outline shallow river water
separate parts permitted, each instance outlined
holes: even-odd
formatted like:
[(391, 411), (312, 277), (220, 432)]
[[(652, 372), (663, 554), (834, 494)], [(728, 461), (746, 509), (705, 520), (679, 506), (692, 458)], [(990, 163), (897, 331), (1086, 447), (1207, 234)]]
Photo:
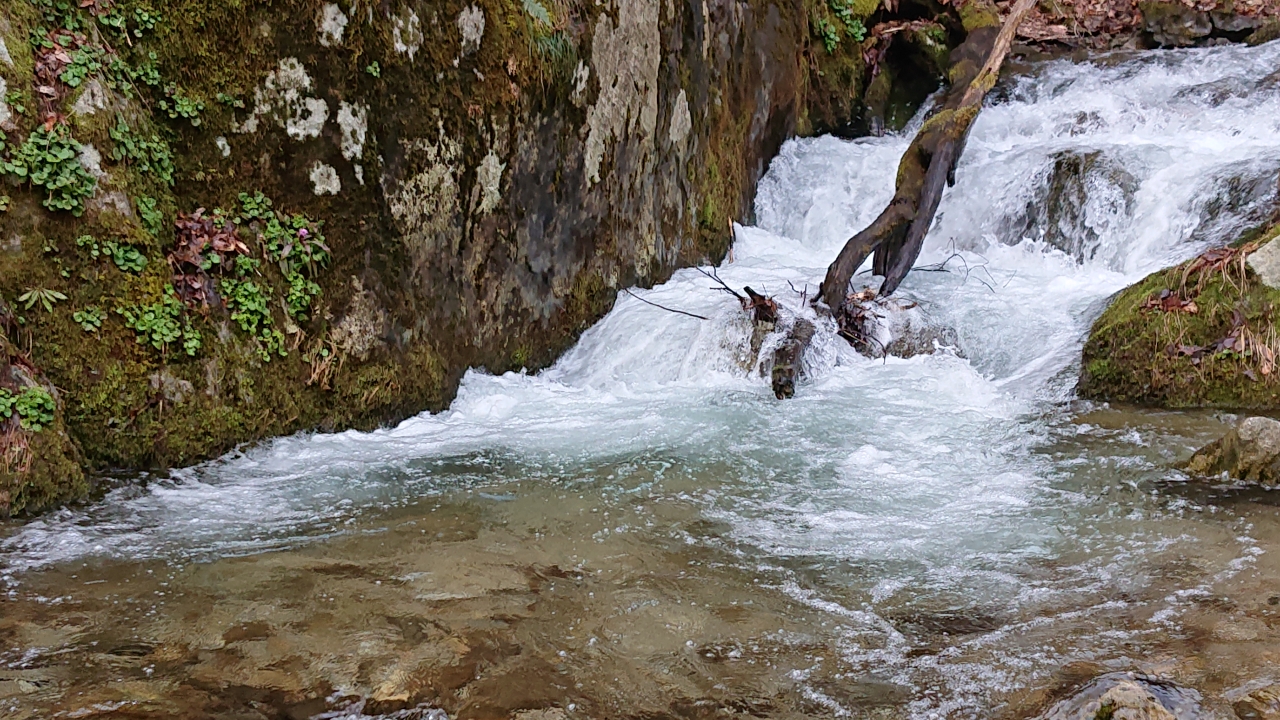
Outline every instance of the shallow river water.
[[(1025, 717), (1080, 679), (1111, 668), (1156, 673), (1199, 687), (1206, 714), (1227, 708), (1233, 687), (1269, 677), (1280, 650), (1280, 502), (1265, 492), (1195, 486), (1171, 467), (1224, 428), (1231, 416), (1142, 412), (1088, 405), (1072, 398), (1081, 342), (1109, 295), (1149, 272), (1231, 239), (1270, 212), (1280, 160), (1280, 45), (1163, 52), (1039, 64), (1003, 85), (978, 122), (919, 264), (943, 266), (911, 273), (899, 295), (935, 323), (955, 329), (956, 346), (908, 359), (864, 359), (822, 324), (795, 399), (779, 403), (749, 358), (751, 329), (733, 300), (691, 269), (638, 297), (709, 318), (674, 315), (628, 295), (554, 367), (535, 375), (469, 373), (451, 410), (376, 432), (304, 435), (273, 441), (218, 461), (116, 489), (98, 502), (0, 530), (0, 713), (15, 717), (462, 718)], [(756, 227), (738, 227), (734, 256), (717, 270), (726, 283), (765, 291), (799, 314), (840, 245), (886, 203), (906, 136), (852, 141), (824, 138), (788, 142), (759, 187)]]

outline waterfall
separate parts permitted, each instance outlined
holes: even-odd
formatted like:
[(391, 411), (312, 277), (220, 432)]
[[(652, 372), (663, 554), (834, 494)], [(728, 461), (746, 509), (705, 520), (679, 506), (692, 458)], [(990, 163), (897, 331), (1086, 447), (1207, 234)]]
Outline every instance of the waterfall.
[[(840, 619), (848, 633), (840, 642), (845, 661), (903, 684), (940, 690), (910, 701), (915, 714), (955, 711), (1095, 646), (1097, 639), (1053, 624), (1106, 611), (1116, 592), (1147, 598), (1158, 584), (1143, 570), (1161, 553), (1192, 553), (1218, 535), (1148, 492), (1149, 483), (1168, 477), (1167, 457), (1148, 451), (1159, 432), (1123, 430), (1077, 418), (1071, 402), (1080, 344), (1109, 296), (1153, 271), (1230, 240), (1270, 212), (1280, 167), (1280, 42), (1255, 48), (1231, 47), (1107, 55), (1088, 62), (1051, 61), (1000, 85), (980, 117), (918, 264), (896, 296), (954, 334), (955, 346), (907, 359), (862, 357), (806, 305), (844, 240), (873, 219), (891, 196), (896, 166), (910, 134), (850, 141), (825, 137), (788, 141), (759, 186), (755, 227), (737, 227), (733, 259), (716, 270), (725, 283), (772, 294), (789, 313), (810, 315), (819, 326), (796, 398), (778, 403), (750, 350), (752, 328), (735, 301), (691, 268), (658, 287), (629, 293), (554, 366), (538, 374), (468, 374), (451, 409), (378, 431), (299, 435), (262, 444), (202, 465), (119, 487), (88, 507), (66, 509), (28, 523), (0, 541), (0, 574), (15, 589), (31, 574), (63, 564), (154, 559), (184, 564), (313, 544), (393, 522), (438, 498), (469, 491), (487, 502), (521, 502), (512, 484), (578, 489), (599, 506), (623, 510), (634, 493), (657, 493), (695, 509), (703, 524), (678, 529), (681, 541), (716, 549), (794, 600)], [(951, 613), (979, 618), (988, 646), (918, 659), (896, 627)], [(1238, 569), (1255, 552), (1248, 536), (1226, 534), (1210, 570)], [(1148, 598), (1154, 620), (1176, 618), (1179, 599)], [(670, 313), (638, 298), (707, 318)], [(575, 532), (567, 514), (559, 532)]]

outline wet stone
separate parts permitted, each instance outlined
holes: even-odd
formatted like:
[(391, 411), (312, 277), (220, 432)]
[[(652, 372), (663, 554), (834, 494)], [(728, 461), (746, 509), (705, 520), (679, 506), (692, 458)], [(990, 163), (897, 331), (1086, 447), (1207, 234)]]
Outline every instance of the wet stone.
[(1275, 289), (1280, 289), (1280, 243), (1269, 242), (1248, 256), (1247, 263), (1252, 270), (1266, 286)]
[(1260, 688), (1254, 689), (1232, 703), (1232, 709), (1239, 720), (1275, 720), (1280, 719), (1280, 684), (1273, 684)]
[(1264, 417), (1251, 417), (1245, 419), (1222, 438), (1206, 446), (1195, 453), (1187, 465), (1187, 472), (1193, 475), (1211, 477), (1225, 475), (1236, 480), (1260, 484), (1268, 487), (1276, 485), (1280, 478), (1280, 422)]
[(1134, 673), (1123, 672), (1104, 675), (1095, 679), (1074, 695), (1056, 704), (1037, 720), (1094, 720), (1098, 718), (1110, 718), (1114, 720), (1189, 720), (1200, 717), (1199, 694), (1193, 690), (1182, 688), (1172, 683)]

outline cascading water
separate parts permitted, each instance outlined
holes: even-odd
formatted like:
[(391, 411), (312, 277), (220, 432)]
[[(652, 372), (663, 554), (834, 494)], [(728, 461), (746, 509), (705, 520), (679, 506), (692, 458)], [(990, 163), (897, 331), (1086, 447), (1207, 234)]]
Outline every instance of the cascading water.
[[(822, 323), (806, 362), (807, 378), (792, 401), (776, 402), (758, 368), (744, 369), (752, 329), (733, 300), (691, 269), (638, 297), (710, 319), (669, 313), (628, 295), (553, 368), (535, 375), (469, 373), (451, 410), (376, 432), (291, 437), (112, 493), (89, 508), (67, 510), (24, 525), (0, 542), (0, 569), (14, 599), (47, 568), (154, 559), (171, 567), (280, 549), (396, 525), (459, 492), (492, 507), (518, 506), (529, 492), (565, 492), (582, 506), (547, 519), (562, 534), (582, 533), (576, 552), (612, 533), (671, 540), (713, 550), (760, 585), (829, 618), (844, 668), (909, 689), (897, 702), (911, 715), (982, 713), (999, 693), (1030, 685), (1067, 660), (1104, 658), (1175, 620), (1196, 589), (1246, 566), (1257, 552), (1248, 531), (1229, 518), (1201, 519), (1182, 501), (1149, 492), (1189, 440), (1077, 420), (1069, 403), (1081, 341), (1107, 296), (1146, 274), (1228, 240), (1270, 211), (1280, 158), (1280, 42), (1257, 48), (1234, 47), (1110, 56), (1089, 63), (1049, 62), (1008, 83), (980, 117), (919, 265), (946, 263), (946, 271), (911, 273), (899, 294), (954, 331), (959, 347), (909, 359), (864, 359)], [(734, 259), (717, 270), (730, 287), (753, 286), (800, 314), (842, 243), (884, 207), (907, 135), (849, 142), (828, 137), (788, 142), (758, 189), (758, 227), (738, 227)], [(1171, 581), (1154, 571), (1166, 558), (1201, 557), (1200, 572)], [(794, 671), (808, 698), (829, 709), (843, 707), (831, 690)], [(639, 499), (689, 507), (689, 517), (670, 525)], [(630, 518), (616, 526), (577, 525), (585, 507)], [(941, 627), (967, 639), (938, 645), (918, 639)], [(1127, 612), (1124, 628), (1106, 624), (1117, 607)]]

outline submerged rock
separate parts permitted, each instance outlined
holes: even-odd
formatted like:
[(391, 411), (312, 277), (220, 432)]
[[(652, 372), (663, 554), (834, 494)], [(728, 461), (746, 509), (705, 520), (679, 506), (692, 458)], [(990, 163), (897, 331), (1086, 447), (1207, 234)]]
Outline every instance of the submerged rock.
[(1232, 703), (1232, 709), (1236, 717), (1240, 720), (1275, 720), (1280, 719), (1280, 684), (1268, 684), (1260, 688), (1255, 684), (1251, 684), (1237, 692), (1233, 691), (1227, 694), (1227, 700)]
[[(1040, 192), (1030, 199), (1019, 227), (1012, 228), (1011, 238), (1031, 237), (1040, 239), (1081, 262), (1094, 260), (1104, 245), (1104, 238), (1118, 218), (1128, 217), (1132, 213), (1139, 184), (1137, 178), (1116, 158), (1099, 151), (1064, 150), (1055, 154)], [(1067, 131), (1072, 134), (1087, 132), (1103, 122), (1095, 113), (1082, 113), (1076, 125)]]
[(857, 328), (850, 338), (855, 347), (864, 355), (874, 358), (890, 356), (907, 358), (934, 353), (940, 349), (947, 348), (964, 358), (959, 336), (955, 329), (931, 316), (920, 304), (891, 298), (864, 301), (853, 313)]
[(1187, 465), (1187, 472), (1201, 476), (1218, 476), (1225, 474), (1234, 479), (1273, 487), (1280, 478), (1280, 422), (1266, 417), (1251, 417), (1244, 420), (1220, 439), (1211, 443), (1195, 453)]
[(1173, 683), (1129, 672), (1107, 674), (1096, 678), (1074, 695), (1058, 703), (1040, 716), (1038, 720), (1190, 720), (1199, 716), (1199, 695), (1196, 691), (1179, 687)]

